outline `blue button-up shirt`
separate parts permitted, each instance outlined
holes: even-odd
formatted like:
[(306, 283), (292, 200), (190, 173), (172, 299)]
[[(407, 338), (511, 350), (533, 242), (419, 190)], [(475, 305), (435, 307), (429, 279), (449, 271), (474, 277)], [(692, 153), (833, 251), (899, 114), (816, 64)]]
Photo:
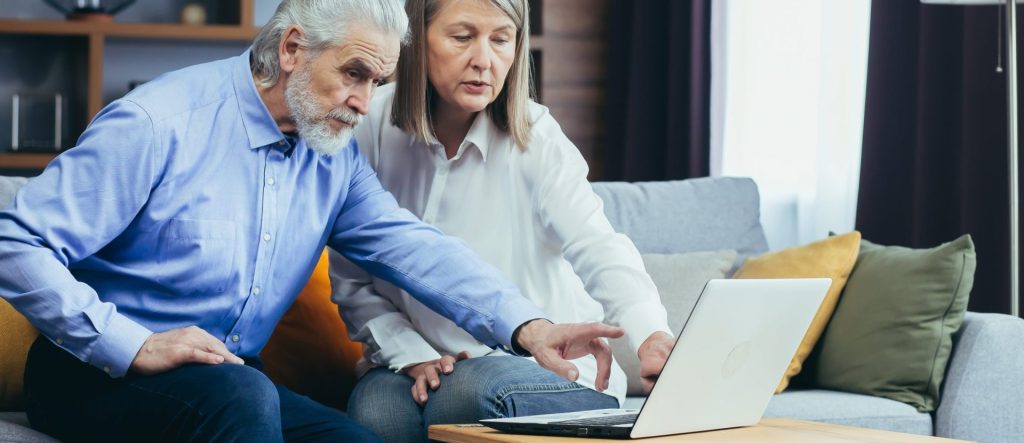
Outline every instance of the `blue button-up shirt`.
[(195, 324), (225, 342), (230, 351), (245, 358), (257, 356), (279, 320), (306, 283), (325, 244), (371, 272), (398, 285), (490, 346), (509, 346), (513, 330), (527, 320), (545, 316), (493, 268), (481, 262), (463, 244), (418, 221), (385, 191), (354, 144), (333, 156), (318, 155), (300, 139), (292, 146), (280, 131), (255, 89), (247, 52), (238, 57), (183, 69), (155, 79), (102, 110), (79, 139), (78, 146), (57, 157), (41, 174), (21, 189), (9, 207), (0, 213), (0, 294), (31, 321), (46, 337), (80, 359), (117, 376), (123, 375), (150, 334)]

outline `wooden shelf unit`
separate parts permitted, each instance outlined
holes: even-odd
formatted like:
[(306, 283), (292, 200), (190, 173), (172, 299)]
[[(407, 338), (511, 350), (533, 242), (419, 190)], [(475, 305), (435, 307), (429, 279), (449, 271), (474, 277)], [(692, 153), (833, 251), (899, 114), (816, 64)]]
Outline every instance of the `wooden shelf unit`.
[[(531, 50), (535, 59), (535, 83), (539, 101), (549, 108), (568, 136), (577, 146), (591, 165), (591, 178), (600, 178), (604, 116), (607, 47), (606, 43), (608, 0), (528, 0), (531, 8)], [(80, 37), (88, 42), (86, 123), (90, 120), (103, 106), (102, 91), (104, 48), (107, 39), (135, 39), (211, 41), (250, 41), (259, 29), (253, 27), (254, 0), (238, 0), (239, 4), (239, 24), (195, 26), (172, 24), (115, 23), (92, 23), (61, 21), (0, 20), (0, 35), (34, 35)], [(0, 153), (0, 169), (40, 169), (53, 158), (53, 154)], [(579, 10), (587, 10), (589, 14), (579, 15)]]
[[(103, 73), (105, 45), (108, 39), (115, 38), (158, 40), (225, 41), (247, 42), (254, 38), (259, 28), (253, 26), (253, 0), (239, 0), (238, 10), (239, 24), (188, 25), (169, 23), (148, 23), (92, 22), (53, 20), (0, 20), (0, 35), (51, 36), (80, 37), (87, 40), (86, 87), (87, 93), (85, 122), (90, 121), (103, 107)], [(42, 170), (58, 153), (18, 153), (0, 152), (0, 169)]]
[(56, 157), (57, 153), (18, 153), (12, 154), (4, 153), (0, 153), (0, 169), (38, 170), (42, 169), (52, 160)]
[(242, 41), (252, 39), (259, 29), (252, 26), (220, 25), (205, 25), (199, 26), (175, 24), (123, 23), (103, 23), (48, 20), (44, 21), (28, 20), (0, 20), (0, 33), (15, 34), (69, 35), (111, 37), (127, 37), (161, 39), (220, 40)]

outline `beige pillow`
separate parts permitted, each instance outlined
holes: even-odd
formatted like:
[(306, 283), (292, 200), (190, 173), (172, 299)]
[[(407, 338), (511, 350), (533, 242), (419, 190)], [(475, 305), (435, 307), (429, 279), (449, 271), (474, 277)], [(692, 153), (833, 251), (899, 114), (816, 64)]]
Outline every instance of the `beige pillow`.
[(801, 371), (803, 364), (819, 339), (829, 321), (858, 256), (861, 236), (858, 231), (831, 237), (805, 245), (789, 248), (748, 259), (736, 273), (733, 278), (804, 278), (827, 277), (832, 279), (832, 284), (800, 344), (776, 390), (778, 394), (787, 388), (790, 379)]
[[(725, 277), (733, 265), (737, 254), (734, 250), (696, 252), (677, 254), (651, 254), (643, 255), (643, 260), (647, 271), (655, 283), (667, 312), (669, 327), (677, 336), (685, 320), (693, 309), (699, 296), (708, 280)], [(637, 355), (629, 349), (628, 342), (624, 338), (610, 341), (613, 355), (625, 372), (628, 382), (627, 395), (643, 395), (642, 386), (640, 379), (640, 365)]]

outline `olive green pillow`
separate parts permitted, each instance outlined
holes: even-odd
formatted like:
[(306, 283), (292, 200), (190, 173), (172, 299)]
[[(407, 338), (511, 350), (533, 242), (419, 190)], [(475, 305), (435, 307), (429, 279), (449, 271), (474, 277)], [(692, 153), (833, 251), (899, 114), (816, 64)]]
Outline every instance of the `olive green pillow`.
[(915, 249), (893, 246), (880, 246), (862, 240), (859, 256), (822, 341), (815, 376), (820, 387), (887, 398), (910, 404), (922, 412), (932, 412), (938, 404), (942, 382), (951, 351), (953, 334), (960, 328), (966, 310), (976, 267), (975, 247), (968, 234), (932, 249)]

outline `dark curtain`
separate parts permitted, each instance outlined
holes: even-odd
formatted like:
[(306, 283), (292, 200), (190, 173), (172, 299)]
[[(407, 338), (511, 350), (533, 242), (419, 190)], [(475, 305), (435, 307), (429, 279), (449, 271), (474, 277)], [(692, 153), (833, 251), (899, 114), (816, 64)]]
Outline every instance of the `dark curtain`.
[(856, 225), (866, 239), (885, 244), (929, 248), (970, 232), (976, 245), (978, 264), (969, 306), (974, 311), (1009, 312), (1009, 214), (1005, 76), (996, 71), (1000, 48), (999, 12), (996, 6), (961, 6), (921, 5), (918, 0), (874, 0), (872, 4), (862, 162)]
[(609, 64), (606, 131), (603, 180), (645, 181), (709, 176), (710, 35), (711, 0), (611, 0), (609, 11)]

